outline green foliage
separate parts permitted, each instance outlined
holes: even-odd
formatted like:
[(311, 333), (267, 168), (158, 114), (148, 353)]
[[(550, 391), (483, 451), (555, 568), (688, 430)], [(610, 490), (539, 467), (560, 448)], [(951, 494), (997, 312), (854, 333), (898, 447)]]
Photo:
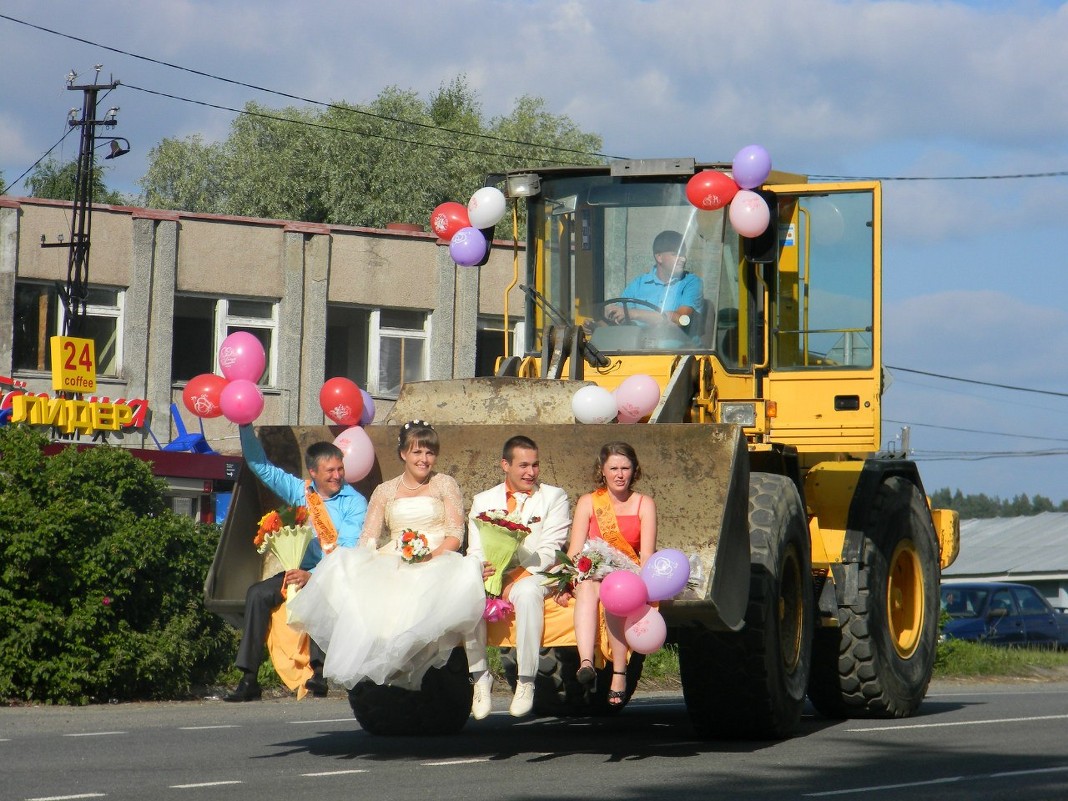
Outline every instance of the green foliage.
[(102, 445), (81, 451), (71, 446), (48, 458), (41, 452), (47, 440), (25, 426), (0, 427), (0, 698), (77, 704), (114, 699), (162, 699), (185, 695), (193, 684), (212, 680), (232, 657), (236, 636), (222, 620), (204, 610), (201, 600), (203, 582), (218, 539), (217, 526), (201, 526), (165, 508), (161, 483), (152, 477), (150, 467), (122, 449)]
[[(32, 197), (71, 201), (75, 198), (78, 168), (77, 159), (61, 164), (51, 157), (37, 165), (25, 181)], [(103, 180), (104, 168), (97, 164), (93, 170), (93, 202), (105, 204), (123, 204), (122, 194), (108, 190)]]
[(972, 495), (964, 495), (959, 489), (952, 491), (948, 488), (942, 488), (930, 495), (933, 508), (946, 508), (958, 511), (962, 519), (983, 519), (1001, 517), (1033, 516), (1048, 511), (1068, 512), (1068, 500), (1064, 500), (1057, 506), (1048, 498), (1041, 495), (1030, 497), (1026, 494), (1017, 495), (1010, 500), (1003, 500), (997, 497), (992, 498), (984, 494)]
[(934, 678), (1037, 677), (1053, 671), (1064, 672), (1068, 667), (1068, 653), (1049, 650), (1021, 649), (999, 647), (987, 644), (951, 639), (939, 644), (937, 649)]
[(145, 203), (151, 207), (338, 224), (383, 227), (392, 221), (427, 225), (433, 208), (444, 201), (466, 202), (488, 174), (549, 163), (598, 164), (601, 137), (581, 131), (568, 117), (549, 114), (542, 99), (519, 97), (510, 115), (485, 120), (478, 97), (460, 76), (425, 99), (410, 91), (388, 86), (366, 107), (337, 102), (327, 109), (293, 108), (273, 109), (250, 102), (234, 122), (226, 142), (206, 146), (198, 136), (182, 140), (166, 139), (150, 152), (148, 173), (140, 180)]

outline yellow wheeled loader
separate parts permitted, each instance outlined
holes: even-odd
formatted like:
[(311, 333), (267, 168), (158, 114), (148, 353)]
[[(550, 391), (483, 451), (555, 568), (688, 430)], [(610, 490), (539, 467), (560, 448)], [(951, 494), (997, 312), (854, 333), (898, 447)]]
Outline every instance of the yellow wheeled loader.
[[(602, 443), (622, 439), (634, 445), (645, 473), (639, 489), (656, 497), (659, 548), (677, 548), (691, 557), (692, 583), (680, 596), (660, 606), (678, 650), (684, 698), (695, 730), (705, 736), (763, 738), (787, 737), (797, 726), (806, 694), (820, 713), (833, 717), (900, 717), (915, 713), (925, 695), (935, 659), (941, 569), (953, 562), (959, 542), (959, 521), (952, 511), (930, 509), (916, 465), (897, 449), (882, 450), (881, 190), (878, 181), (811, 184), (801, 175), (773, 172), (758, 192), (770, 208), (770, 225), (760, 236), (740, 237), (726, 207), (700, 210), (687, 200), (686, 183), (700, 170), (730, 171), (731, 165), (671, 159), (513, 172), (502, 181), (515, 213), (525, 203), (526, 234), (516, 233), (515, 281), (527, 296), (521, 322), (505, 316), (509, 337), (494, 377), (406, 384), (385, 424), (367, 427), (379, 455), (373, 473), (356, 486), (366, 493), (401, 470), (395, 453), (398, 425), (411, 418), (432, 420), (442, 439), (438, 469), (455, 476), (467, 497), (500, 481), (500, 448), (507, 437), (523, 432), (539, 445), (542, 480), (577, 496), (591, 489), (592, 465)], [(429, 675), (422, 694), (359, 685), (350, 695), (357, 717), (370, 731), (454, 731), (464, 724), (471, 698), (461, 651), (448, 666)], [(262, 569), (248, 543), (257, 518), (272, 501), (243, 473), (206, 587), (208, 607), (238, 621), (246, 588)], [(635, 424), (586, 425), (576, 422), (571, 401), (578, 388), (592, 383), (613, 391), (630, 375), (650, 375), (662, 391), (656, 409)], [(663, 230), (680, 233), (684, 253), (666, 283), (699, 279), (700, 298), (691, 315), (626, 293), (631, 282), (652, 269), (654, 240)], [(558, 648), (545, 651), (536, 702), (543, 711), (575, 708), (574, 652)], [(299, 472), (302, 447), (334, 435), (329, 428), (260, 428), (266, 451), (278, 464)], [(627, 680), (632, 691), (642, 660), (634, 658)]]

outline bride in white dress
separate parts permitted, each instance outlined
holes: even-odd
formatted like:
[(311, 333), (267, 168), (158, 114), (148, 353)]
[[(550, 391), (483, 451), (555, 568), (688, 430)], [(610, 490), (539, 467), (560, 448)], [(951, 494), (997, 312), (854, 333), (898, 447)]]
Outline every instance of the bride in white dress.
[[(477, 627), (486, 606), (481, 561), (458, 554), (464, 531), (462, 495), (453, 477), (432, 472), (440, 445), (435, 430), (424, 421), (411, 421), (401, 429), (398, 453), (405, 466), (401, 475), (378, 486), (372, 494), (358, 548), (337, 548), (320, 562), (308, 583), (289, 603), (291, 625), (306, 631), (325, 652), (324, 676), (350, 689), (363, 679), (417, 691), (428, 668), (444, 666), (451, 652)], [(407, 529), (425, 536), (430, 553), (423, 561), (409, 562), (402, 558), (399, 540)]]

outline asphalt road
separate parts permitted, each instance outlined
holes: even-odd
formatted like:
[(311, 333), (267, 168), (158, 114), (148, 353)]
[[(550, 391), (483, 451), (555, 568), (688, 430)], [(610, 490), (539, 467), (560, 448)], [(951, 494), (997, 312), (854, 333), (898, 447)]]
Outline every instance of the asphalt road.
[(1066, 799), (1068, 789), (1068, 683), (935, 685), (917, 718), (889, 721), (830, 721), (807, 714), (796, 738), (770, 744), (694, 740), (680, 696), (639, 695), (617, 718), (588, 720), (514, 719), (506, 714), (507, 697), (495, 698), (496, 713), (449, 738), (379, 738), (360, 731), (343, 697), (230, 704), (214, 701), (65, 708), (0, 708), (0, 799), (166, 799), (170, 801), (296, 799), (402, 801), (599, 798), (627, 801), (634, 799), (766, 799), (895, 801), (925, 799)]

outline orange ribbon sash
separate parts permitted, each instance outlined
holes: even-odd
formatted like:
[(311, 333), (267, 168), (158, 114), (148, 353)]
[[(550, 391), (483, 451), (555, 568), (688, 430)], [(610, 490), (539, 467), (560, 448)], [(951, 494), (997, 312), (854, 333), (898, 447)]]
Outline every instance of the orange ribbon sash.
[(336, 547), (338, 533), (331, 519), (321, 496), (312, 489), (312, 483), (309, 479), (306, 483), (306, 499), (310, 518), (324, 554), (329, 553)]
[(640, 560), (639, 556), (629, 542), (625, 539), (620, 530), (609, 492), (606, 488), (601, 488), (594, 491), (592, 500), (593, 510), (602, 538), (610, 545), (620, 551), (637, 564)]

